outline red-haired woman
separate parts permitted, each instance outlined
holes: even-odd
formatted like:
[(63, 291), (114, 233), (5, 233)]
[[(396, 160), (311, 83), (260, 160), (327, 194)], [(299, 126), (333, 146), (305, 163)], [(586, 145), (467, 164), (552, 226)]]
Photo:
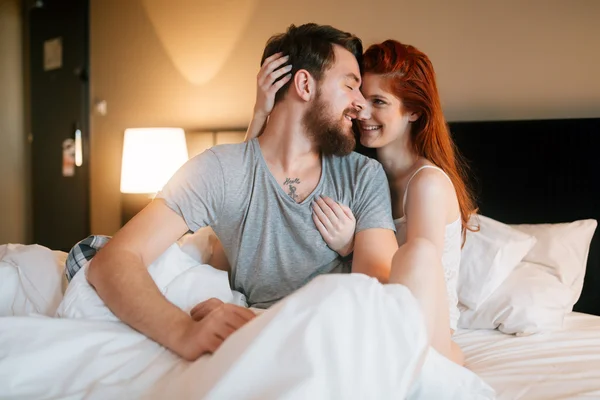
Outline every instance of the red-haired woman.
[[(395, 219), (399, 249), (393, 259), (389, 281), (406, 285), (420, 303), (427, 324), (430, 343), (440, 353), (458, 364), (464, 364), (463, 351), (451, 340), (459, 317), (457, 287), (461, 250), (470, 215), (475, 212), (475, 204), (466, 184), (464, 165), (460, 160), (452, 140), (442, 111), (432, 63), (426, 55), (414, 47), (391, 40), (370, 46), (364, 54), (361, 90), (371, 109), (358, 119), (356, 126), (361, 145), (376, 150), (376, 157), (387, 173), (392, 199), (392, 212)], [(258, 136), (266, 121), (273, 104), (274, 95), (290, 78), (289, 69), (281, 68), (288, 61), (278, 54), (265, 61), (258, 75), (258, 91), (254, 118), (248, 129), (247, 140)], [(352, 247), (355, 220), (334, 201), (327, 199), (314, 204), (314, 221), (325, 240), (333, 249), (347, 249), (340, 255), (346, 255)]]

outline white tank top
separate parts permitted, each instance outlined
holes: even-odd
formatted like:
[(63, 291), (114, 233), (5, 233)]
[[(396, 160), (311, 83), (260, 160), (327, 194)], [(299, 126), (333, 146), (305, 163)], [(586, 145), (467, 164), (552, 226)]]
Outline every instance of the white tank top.
[[(458, 308), (457, 286), (460, 262), (461, 258), (462, 228), (461, 218), (459, 214), (458, 219), (446, 226), (444, 245), (444, 249), (442, 257), (447, 293), (449, 304), (450, 328), (456, 330), (460, 312)], [(396, 237), (400, 247), (406, 242), (406, 214), (402, 217), (394, 220), (396, 227)], [(436, 169), (443, 173), (446, 178), (450, 179), (444, 171), (436, 166), (426, 165), (416, 170), (409, 180), (406, 187), (403, 200), (403, 213), (405, 214), (405, 206), (410, 183), (417, 173), (426, 168), (431, 168)]]

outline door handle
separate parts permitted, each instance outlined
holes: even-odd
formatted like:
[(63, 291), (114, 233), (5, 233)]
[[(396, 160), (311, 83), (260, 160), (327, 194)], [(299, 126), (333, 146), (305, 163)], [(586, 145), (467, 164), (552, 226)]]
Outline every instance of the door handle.
[(78, 168), (82, 166), (83, 159), (82, 148), (82, 136), (81, 131), (80, 129), (76, 129), (75, 134), (75, 164)]

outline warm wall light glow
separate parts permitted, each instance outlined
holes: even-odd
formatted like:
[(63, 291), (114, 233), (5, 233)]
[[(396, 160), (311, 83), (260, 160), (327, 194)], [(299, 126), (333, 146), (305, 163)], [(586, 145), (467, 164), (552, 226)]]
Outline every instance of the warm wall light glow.
[(121, 175), (121, 182), (120, 189), (122, 193), (154, 193), (160, 190), (170, 178), (188, 159), (188, 155), (184, 130), (179, 128), (134, 128), (125, 130)]
[(179, 0), (175, 2), (171, 0), (142, 0), (141, 3), (145, 10), (157, 36), (174, 65), (186, 80), (195, 85), (202, 85), (208, 83), (217, 75), (245, 34), (259, 0)]

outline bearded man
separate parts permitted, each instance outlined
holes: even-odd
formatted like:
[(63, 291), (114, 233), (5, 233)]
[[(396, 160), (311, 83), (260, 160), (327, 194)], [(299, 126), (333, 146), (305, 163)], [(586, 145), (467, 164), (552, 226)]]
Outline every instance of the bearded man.
[[(291, 25), (285, 33), (272, 37), (266, 45), (262, 61), (278, 52), (289, 55), (291, 78), (278, 93), (268, 122), (261, 136), (243, 143), (216, 146), (189, 160), (159, 192), (153, 202), (124, 226), (92, 260), (86, 277), (113, 313), (123, 321), (186, 359), (194, 360), (204, 353), (214, 352), (227, 337), (253, 317), (254, 313), (246, 308), (210, 301), (197, 306), (194, 318), (169, 302), (157, 288), (147, 270), (148, 266), (172, 244), (187, 232), (210, 225), (221, 241), (227, 260), (232, 288), (244, 294), (250, 307), (267, 308), (304, 285), (320, 274), (349, 271), (369, 275), (384, 283), (388, 280), (393, 255), (397, 249), (387, 180), (381, 165), (376, 161), (353, 152), (355, 141), (352, 129), (353, 118), (369, 118), (365, 100), (360, 91), (361, 77), (359, 65), (362, 52), (362, 42), (355, 36), (328, 26), (308, 24), (296, 27)], [(345, 205), (351, 210), (356, 220), (353, 260), (350, 269), (337, 252), (327, 246), (313, 221), (311, 204), (324, 198)]]

